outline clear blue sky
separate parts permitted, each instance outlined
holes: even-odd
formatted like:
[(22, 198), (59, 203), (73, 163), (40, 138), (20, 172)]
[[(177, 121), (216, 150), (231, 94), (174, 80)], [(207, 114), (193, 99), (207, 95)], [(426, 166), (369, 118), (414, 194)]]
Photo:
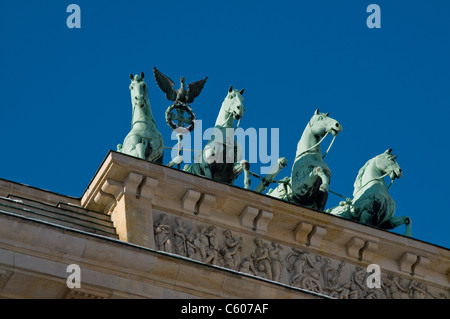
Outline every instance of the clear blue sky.
[[(156, 66), (176, 82), (184, 74), (188, 83), (210, 76), (203, 91), (192, 105), (197, 118), (203, 120), (203, 126), (212, 126), (229, 85), (245, 89), (245, 114), (239, 126), (243, 128), (280, 128), (279, 154), (288, 158), (288, 166), (280, 173), (279, 178), (289, 175), (298, 141), (306, 124), (316, 108), (340, 121), (344, 129), (337, 138), (326, 160), (332, 171), (331, 189), (350, 197), (357, 172), (367, 160), (392, 147), (405, 174), (391, 188), (390, 193), (397, 205), (396, 216), (409, 215), (413, 222), (413, 237), (450, 248), (450, 214), (447, 209), (450, 174), (448, 132), (449, 123), (450, 49), (449, 1), (383, 1), (379, 0), (279, 1), (100, 1), (72, 0), (68, 1), (0, 1), (0, 178), (14, 181), (76, 197), (81, 196), (109, 150), (115, 150), (130, 129), (131, 109), (128, 75), (145, 71), (154, 117), (168, 147), (176, 143), (170, 139), (171, 131), (164, 121), (164, 113), (169, 104), (153, 79), (152, 67)], [(381, 7), (381, 30), (366, 27), (367, 7), (372, 2)], [(76, 2), (81, 8), (81, 29), (68, 29), (66, 6)], [(336, 206), (341, 199), (331, 194), (326, 207)], [(167, 150), (164, 163), (168, 163), (170, 154)], [(255, 163), (250, 169), (257, 171), (259, 166)], [(404, 226), (394, 231), (403, 234)], [(252, 189), (259, 182), (254, 179)]]

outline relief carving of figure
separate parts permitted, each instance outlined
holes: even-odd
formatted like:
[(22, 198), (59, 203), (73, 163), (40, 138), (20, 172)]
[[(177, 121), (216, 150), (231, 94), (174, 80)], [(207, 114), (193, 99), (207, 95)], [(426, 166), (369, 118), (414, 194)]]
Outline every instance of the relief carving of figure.
[(168, 219), (166, 214), (161, 214), (159, 219), (155, 224), (155, 228), (154, 232), (156, 239), (156, 241), (157, 249), (171, 253), (173, 252), (173, 245), (171, 237), (170, 229), (171, 229), (169, 222), (168, 224)]
[(435, 296), (430, 292), (428, 291), (428, 287), (423, 283), (415, 280), (411, 280), (408, 284), (407, 280), (401, 277), (389, 274), (383, 277), (383, 284), (382, 288), (387, 298), (398, 299), (424, 299), (428, 297), (428, 295), (434, 298), (445, 298), (446, 296), (442, 294), (439, 296)]
[(256, 245), (256, 249), (251, 255), (256, 270), (257, 270), (261, 277), (268, 278), (266, 279), (272, 280), (272, 275), (271, 262), (269, 256), (269, 250), (266, 244), (264, 244), (262, 240), (258, 238), (254, 238), (254, 242)]
[(205, 262), (206, 260), (207, 254), (207, 250), (209, 245), (209, 241), (207, 236), (205, 234), (206, 230), (206, 226), (202, 225), (198, 225), (198, 231), (195, 236), (194, 243), (195, 247), (197, 248), (200, 255), (200, 257), (201, 261)]
[(242, 237), (238, 238), (233, 238), (231, 231), (227, 230), (223, 231), (224, 240), (226, 247), (220, 249), (220, 252), (225, 262), (225, 267), (236, 270), (240, 264), (241, 260), (240, 252), (242, 241)]
[(194, 258), (197, 251), (197, 248), (194, 242), (194, 237), (191, 235), (190, 235), (186, 237), (186, 256), (189, 258), (195, 259)]
[(366, 295), (368, 287), (367, 288), (366, 279), (367, 273), (365, 269), (361, 267), (356, 267), (356, 268), (351, 277), (351, 281), (353, 285), (353, 289), (351, 290), (355, 290), (358, 294), (358, 298), (362, 298)]
[(272, 276), (272, 280), (276, 281), (280, 281), (281, 272), (282, 268), (282, 264), (280, 254), (281, 250), (283, 249), (281, 245), (274, 241), (272, 241), (271, 244), (272, 248), (268, 251), (271, 262)]
[(346, 288), (339, 285), (338, 280), (343, 267), (345, 263), (343, 262), (339, 265), (338, 269), (331, 266), (331, 262), (329, 258), (323, 258), (324, 263), (321, 269), (324, 283), (324, 288), (323, 286), (324, 291), (328, 292), (330, 296), (335, 298), (339, 298), (343, 292), (343, 295), (347, 294)]
[(341, 286), (338, 298), (341, 299), (358, 299), (358, 295), (355, 284), (349, 283), (348, 283)]
[[(294, 270), (294, 274), (290, 279), (290, 284), (295, 286), (316, 292), (322, 292), (322, 285), (320, 281), (321, 275), (320, 268), (323, 264), (322, 257), (318, 255), (314, 256), (313, 254), (303, 252), (293, 248), (292, 249), (294, 252), (288, 255), (286, 259), (288, 264), (288, 271)], [(295, 259), (292, 263), (292, 257), (295, 257)]]
[(183, 256), (187, 256), (187, 242), (188, 232), (186, 227), (184, 224), (183, 220), (179, 217), (178, 216), (175, 220), (176, 225), (173, 231), (174, 233), (174, 247), (175, 253)]
[(216, 236), (216, 227), (214, 226), (210, 226), (207, 228), (207, 232), (205, 232), (205, 235), (208, 239), (208, 244), (206, 252), (206, 257), (204, 262), (207, 264), (217, 265), (218, 261), (218, 257), (219, 245)]
[[(288, 271), (294, 270), (294, 274), (290, 277), (289, 283), (290, 285), (294, 285), (296, 284), (298, 279), (303, 276), (303, 268), (304, 270), (306, 264), (306, 260), (305, 253), (298, 250), (294, 248), (291, 249), (295, 252), (287, 256), (286, 261), (287, 259), (288, 267)], [(295, 257), (295, 261), (291, 262), (291, 257)]]
[(389, 274), (384, 277), (384, 285), (382, 286), (386, 295), (388, 298), (397, 299), (408, 299), (408, 290), (403, 287), (403, 279), (400, 277), (394, 276), (390, 274)]
[(257, 272), (253, 265), (252, 260), (249, 258), (244, 258), (241, 263), (239, 267), (239, 272), (241, 272), (253, 275), (257, 275)]
[(427, 289), (426, 285), (420, 282), (414, 280), (413, 279), (409, 285), (409, 297), (412, 299), (425, 299), (427, 295)]

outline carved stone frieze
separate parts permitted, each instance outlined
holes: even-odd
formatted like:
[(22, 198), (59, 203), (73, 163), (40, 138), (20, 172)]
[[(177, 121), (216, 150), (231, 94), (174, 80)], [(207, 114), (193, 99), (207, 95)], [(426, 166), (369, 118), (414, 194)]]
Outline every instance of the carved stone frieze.
[[(154, 232), (156, 247), (159, 250), (180, 255), (211, 265), (218, 266), (307, 290), (327, 295), (341, 299), (410, 299), (433, 298), (449, 298), (450, 293), (430, 286), (415, 278), (385, 273), (381, 274), (381, 288), (369, 288), (367, 281), (370, 274), (365, 267), (342, 260), (338, 260), (323, 256), (308, 250), (291, 247), (276, 242), (245, 234), (238, 234), (233, 231), (187, 218), (159, 212), (154, 213)], [(347, 253), (349, 257), (361, 257), (363, 251), (376, 249), (358, 238), (353, 238), (347, 245)], [(316, 226), (306, 227), (302, 223), (297, 230), (297, 234), (300, 238), (304, 232), (305, 240)], [(241, 220), (245, 221), (247, 217), (257, 215), (248, 213), (252, 210), (248, 209), (241, 214)], [(363, 256), (359, 261), (370, 259)], [(302, 240), (305, 244), (312, 241)]]
[(86, 292), (78, 290), (79, 289), (69, 289), (66, 295), (65, 294), (65, 299), (106, 299), (106, 297), (100, 296), (96, 294)]

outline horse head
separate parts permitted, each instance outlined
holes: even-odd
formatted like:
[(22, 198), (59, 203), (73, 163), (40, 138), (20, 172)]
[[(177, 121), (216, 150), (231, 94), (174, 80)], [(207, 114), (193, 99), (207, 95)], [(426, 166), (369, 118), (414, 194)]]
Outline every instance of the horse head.
[(362, 195), (362, 190), (369, 186), (370, 182), (377, 181), (381, 181), (383, 177), (389, 175), (392, 181), (396, 178), (400, 178), (402, 175), (402, 171), (396, 160), (396, 156), (391, 153), (393, 149), (389, 149), (381, 154), (367, 161), (363, 167), (359, 171), (356, 179), (354, 185), (354, 189), (353, 196), (359, 194), (358, 197)]
[(243, 97), (244, 89), (240, 90), (234, 89), (233, 88), (232, 84), (229, 89), (226, 97), (224, 101), (224, 103), (225, 111), (233, 116), (234, 119), (239, 120), (241, 119), (244, 114), (245, 110), (245, 108), (243, 104), (244, 99)]
[(144, 80), (144, 73), (142, 72), (141, 71), (141, 75), (137, 75), (137, 73), (134, 77), (133, 74), (130, 74), (131, 83), (129, 87), (131, 94), (132, 103), (133, 107), (135, 106), (139, 106), (140, 108), (144, 107), (146, 100), (148, 100), (148, 88)]
[(391, 153), (393, 149), (389, 149), (375, 158), (375, 164), (382, 174), (389, 174), (390, 178), (393, 180), (396, 178), (400, 178), (402, 175), (402, 170), (396, 160), (396, 156)]
[(309, 125), (313, 134), (317, 136), (323, 136), (326, 134), (330, 133), (335, 136), (342, 131), (342, 127), (339, 122), (329, 117), (329, 113), (320, 113), (318, 108), (314, 114), (309, 121)]

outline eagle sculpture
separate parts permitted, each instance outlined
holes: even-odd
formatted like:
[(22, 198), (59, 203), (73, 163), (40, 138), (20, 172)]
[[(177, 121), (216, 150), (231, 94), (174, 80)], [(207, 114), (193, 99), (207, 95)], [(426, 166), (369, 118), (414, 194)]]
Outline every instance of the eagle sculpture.
[(174, 105), (180, 103), (189, 104), (193, 102), (196, 97), (200, 94), (208, 77), (198, 81), (189, 84), (186, 90), (185, 83), (185, 78), (183, 77), (180, 78), (180, 88), (177, 90), (174, 89), (174, 82), (168, 77), (155, 68), (154, 66), (153, 69), (156, 81), (160, 89), (166, 94), (166, 98), (171, 101), (174, 101)]

